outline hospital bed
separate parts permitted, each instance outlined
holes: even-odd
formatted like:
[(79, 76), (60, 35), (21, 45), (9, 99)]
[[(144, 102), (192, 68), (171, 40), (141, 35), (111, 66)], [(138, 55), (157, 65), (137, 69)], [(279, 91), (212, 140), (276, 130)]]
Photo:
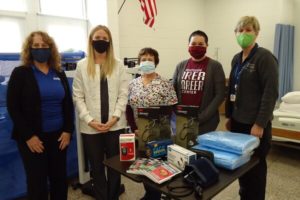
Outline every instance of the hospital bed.
[(296, 144), (292, 146), (294, 147), (298, 145), (296, 143), (300, 144), (300, 113), (294, 113), (284, 112), (277, 110), (273, 111), (274, 117), (272, 121), (272, 129), (273, 141), (278, 142), (287, 142), (290, 144)]

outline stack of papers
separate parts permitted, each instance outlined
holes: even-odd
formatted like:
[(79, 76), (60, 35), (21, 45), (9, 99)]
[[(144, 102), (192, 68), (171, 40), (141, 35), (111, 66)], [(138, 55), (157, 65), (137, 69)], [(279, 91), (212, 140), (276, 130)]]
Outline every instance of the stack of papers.
[(171, 164), (166, 161), (155, 159), (140, 158), (135, 161), (129, 168), (126, 172), (129, 173), (134, 174), (143, 175), (147, 177), (154, 182), (160, 184), (171, 179), (173, 177), (181, 172), (178, 168)]

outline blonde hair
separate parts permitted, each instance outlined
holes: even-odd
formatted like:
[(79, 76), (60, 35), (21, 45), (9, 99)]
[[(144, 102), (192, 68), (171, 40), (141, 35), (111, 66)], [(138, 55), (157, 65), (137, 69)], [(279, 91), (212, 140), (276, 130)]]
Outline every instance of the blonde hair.
[(25, 40), (22, 47), (21, 58), (23, 65), (23, 66), (28, 67), (32, 65), (33, 65), (33, 58), (30, 50), (33, 43), (33, 38), (35, 35), (39, 35), (41, 36), (43, 41), (48, 45), (51, 51), (51, 54), (49, 60), (48, 58), (48, 63), (49, 67), (53, 68), (59, 71), (61, 71), (61, 58), (56, 45), (52, 37), (49, 36), (46, 32), (40, 31), (35, 31), (29, 34), (29, 35)]
[(237, 32), (238, 29), (245, 27), (249, 25), (252, 25), (255, 32), (258, 33), (260, 30), (260, 25), (256, 17), (254, 16), (244, 16), (240, 18), (235, 28), (235, 32)]
[(105, 78), (109, 75), (111, 75), (114, 69), (116, 64), (116, 60), (114, 54), (112, 36), (110, 31), (106, 26), (102, 25), (98, 25), (92, 29), (89, 35), (88, 42), (88, 47), (87, 51), (88, 51), (87, 59), (88, 63), (87, 68), (88, 75), (94, 78), (96, 74), (95, 65), (95, 60), (94, 49), (92, 44), (93, 40), (93, 36), (98, 30), (102, 30), (106, 32), (108, 35), (109, 42), (109, 46), (106, 52), (106, 57), (105, 61), (101, 66), (101, 71), (100, 75), (101, 79), (104, 78)]

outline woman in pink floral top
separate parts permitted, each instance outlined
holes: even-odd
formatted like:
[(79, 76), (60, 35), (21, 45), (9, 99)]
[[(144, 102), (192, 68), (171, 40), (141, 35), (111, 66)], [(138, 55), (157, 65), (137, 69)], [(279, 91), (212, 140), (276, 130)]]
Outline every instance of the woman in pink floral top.
[[(138, 63), (140, 64), (141, 76), (131, 81), (129, 85), (129, 108), (127, 108), (127, 119), (132, 131), (136, 132), (137, 128), (135, 121), (137, 117), (137, 107), (148, 107), (154, 105), (173, 105), (177, 103), (177, 97), (174, 89), (172, 83), (155, 72), (155, 69), (159, 62), (159, 57), (158, 53), (155, 49), (149, 48), (144, 48), (140, 50), (138, 57)], [(130, 106), (133, 111), (130, 112)]]
[[(177, 97), (173, 86), (171, 82), (164, 78), (163, 78), (154, 71), (159, 62), (159, 57), (158, 53), (155, 49), (149, 48), (144, 48), (140, 50), (138, 57), (138, 62), (140, 66), (141, 76), (131, 81), (129, 85), (129, 102), (127, 107), (126, 114), (127, 120), (131, 128), (131, 130), (137, 134), (138, 130), (135, 121), (137, 117), (137, 107), (148, 107), (154, 105), (173, 105), (177, 103)], [(160, 200), (161, 193), (149, 187), (145, 186), (146, 193), (142, 199), (145, 200)]]

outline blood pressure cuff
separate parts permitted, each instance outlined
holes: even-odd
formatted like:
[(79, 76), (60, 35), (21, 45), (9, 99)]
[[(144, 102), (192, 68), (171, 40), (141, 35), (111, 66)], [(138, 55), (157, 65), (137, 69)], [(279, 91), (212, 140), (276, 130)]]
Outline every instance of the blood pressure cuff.
[(195, 186), (200, 186), (204, 188), (208, 187), (212, 185), (218, 181), (219, 177), (219, 171), (210, 160), (204, 157), (202, 157), (198, 159), (187, 165), (186, 166), (183, 172), (184, 179), (187, 183), (192, 184)]

